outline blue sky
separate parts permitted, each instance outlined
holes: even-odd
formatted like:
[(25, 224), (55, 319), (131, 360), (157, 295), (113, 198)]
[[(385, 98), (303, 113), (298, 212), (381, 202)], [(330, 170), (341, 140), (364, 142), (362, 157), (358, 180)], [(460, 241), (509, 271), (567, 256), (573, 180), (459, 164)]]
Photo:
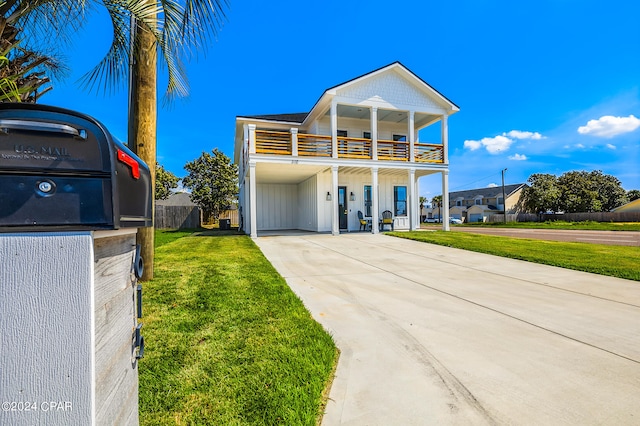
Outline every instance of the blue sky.
[[(506, 184), (525, 182), (532, 173), (550, 173), (558, 175), (571, 170), (601, 170), (618, 178), (626, 190), (640, 189), (640, 25), (640, 3), (635, 0), (601, 2), (592, 0), (466, 0), (430, 1), (328, 0), (323, 2), (231, 0), (226, 22), (216, 41), (188, 65), (191, 96), (168, 107), (159, 106), (158, 133), (158, 162), (181, 178), (184, 164), (217, 147), (233, 158), (234, 124), (236, 115), (308, 112), (324, 90), (398, 60), (459, 106), (461, 110), (449, 120), (450, 191), (472, 189), (501, 183), (501, 170), (506, 168)], [(56, 81), (52, 92), (42, 97), (40, 102), (81, 111), (101, 120), (119, 139), (126, 139), (127, 117), (127, 90), (109, 94), (84, 91), (76, 81), (98, 63), (109, 46), (111, 31), (105, 15), (93, 13), (85, 30), (77, 35), (64, 55), (72, 73), (63, 81)], [(420, 194), (430, 198), (441, 193), (440, 175), (420, 179)], [(161, 79), (159, 93), (164, 92), (165, 79)]]

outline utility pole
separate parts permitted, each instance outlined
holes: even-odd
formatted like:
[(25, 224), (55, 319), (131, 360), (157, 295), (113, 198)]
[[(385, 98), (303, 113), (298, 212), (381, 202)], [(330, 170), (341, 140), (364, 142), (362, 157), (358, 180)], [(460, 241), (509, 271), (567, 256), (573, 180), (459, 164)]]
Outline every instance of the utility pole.
[(508, 168), (504, 168), (502, 171), (502, 185), (503, 203), (503, 207), (504, 221), (505, 225), (507, 222), (506, 203), (505, 185), (504, 180), (504, 174), (507, 169)]

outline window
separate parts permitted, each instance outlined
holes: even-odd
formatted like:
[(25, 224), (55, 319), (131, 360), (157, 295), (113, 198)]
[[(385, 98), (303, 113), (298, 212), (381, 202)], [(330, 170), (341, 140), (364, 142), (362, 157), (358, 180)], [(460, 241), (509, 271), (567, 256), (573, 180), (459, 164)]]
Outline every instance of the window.
[(337, 130), (337, 136), (340, 137), (346, 137), (348, 136), (348, 132), (345, 130)]
[(363, 138), (367, 139), (371, 139), (371, 132), (364, 131), (363, 134)]
[(364, 198), (363, 196), (364, 202), (364, 214), (367, 218), (372, 216), (371, 212), (372, 206), (372, 198), (371, 185), (365, 185), (364, 188)]
[(394, 186), (394, 216), (407, 216), (407, 191), (406, 186)]
[(501, 196), (497, 198), (497, 203), (498, 205), (502, 205), (504, 204), (504, 200), (502, 196)]
[(393, 141), (399, 141), (406, 142), (407, 140), (406, 135), (400, 135), (394, 134), (393, 137)]
[(456, 200), (456, 206), (462, 206), (462, 200)]
[(476, 199), (475, 200), (475, 205), (482, 205), (482, 199), (480, 198)]

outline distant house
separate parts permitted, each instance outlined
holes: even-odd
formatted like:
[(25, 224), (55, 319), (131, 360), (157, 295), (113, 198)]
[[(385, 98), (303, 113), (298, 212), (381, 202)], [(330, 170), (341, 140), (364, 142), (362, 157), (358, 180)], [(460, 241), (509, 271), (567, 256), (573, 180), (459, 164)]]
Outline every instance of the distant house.
[[(441, 174), (443, 192), (448, 192), (448, 118), (459, 110), (456, 105), (399, 62), (389, 65), (325, 90), (309, 112), (292, 114), (236, 116), (235, 151), (234, 161), (239, 167), (239, 206), (243, 231), (255, 238), (260, 231), (296, 229), (317, 232), (330, 232), (334, 235), (361, 229), (359, 214), (372, 226), (365, 227), (375, 234), (383, 212), (391, 211), (395, 229), (418, 229), (420, 221), (418, 211), (418, 177), (434, 174)], [(438, 129), (436, 140), (424, 141), (419, 139), (419, 130), (430, 126)], [(282, 92), (282, 97), (296, 94)], [(448, 221), (442, 227), (448, 229)]]
[(636, 200), (630, 202), (622, 206), (616, 208), (611, 211), (613, 212), (619, 213), (634, 212), (640, 212), (640, 199), (636, 199)]
[[(449, 192), (449, 212), (451, 217), (460, 219), (464, 222), (486, 222), (493, 214), (502, 214), (504, 210), (505, 202), (504, 204), (502, 186), (483, 188), (453, 192)], [(505, 185), (504, 190), (506, 197), (506, 209), (508, 215), (514, 213), (522, 191), (527, 185), (523, 183), (515, 184)], [(440, 219), (440, 207), (436, 206), (431, 208), (423, 209), (423, 215), (428, 219)]]

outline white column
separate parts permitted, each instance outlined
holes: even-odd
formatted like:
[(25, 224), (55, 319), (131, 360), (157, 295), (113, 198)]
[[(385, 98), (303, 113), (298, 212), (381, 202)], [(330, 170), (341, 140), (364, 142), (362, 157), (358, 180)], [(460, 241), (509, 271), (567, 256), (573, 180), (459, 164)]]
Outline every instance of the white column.
[(250, 227), (250, 236), (253, 238), (257, 238), (257, 199), (256, 170), (256, 162), (250, 162), (249, 167), (249, 199)]
[(443, 158), (444, 164), (448, 164), (448, 115), (442, 115), (441, 132), (441, 139), (443, 147)]
[(372, 232), (376, 235), (379, 231), (378, 227), (379, 217), (379, 202), (378, 173), (378, 167), (373, 167), (375, 168), (371, 168), (372, 182)]
[(291, 134), (292, 150), (292, 156), (298, 156), (298, 128), (291, 128), (290, 130)]
[(417, 214), (416, 213), (418, 207), (417, 205), (416, 188), (415, 173), (415, 169), (411, 168), (408, 172), (409, 183), (408, 194), (408, 210), (409, 218), (410, 230), (416, 230), (416, 222), (417, 224), (416, 218)]
[(249, 135), (249, 153), (251, 154), (255, 154), (256, 152), (256, 137), (255, 133), (256, 129), (256, 125), (254, 124), (250, 124), (248, 125)]
[(409, 161), (414, 163), (415, 159), (415, 111), (410, 111), (409, 114), (408, 126), (409, 126), (408, 130), (409, 144)]
[(337, 103), (333, 100), (332, 100), (330, 112), (331, 126), (331, 130), (332, 152), (332, 158), (338, 158), (337, 127), (338, 127), (337, 116)]
[(378, 122), (377, 115), (378, 107), (370, 107), (371, 113), (370, 112), (371, 121), (371, 127), (372, 149), (372, 159), (377, 161), (378, 157), (377, 151), (378, 129)]
[(338, 166), (332, 166), (332, 203), (331, 201), (332, 209), (332, 235), (336, 236), (339, 235), (339, 227), (338, 204)]
[(441, 210), (442, 224), (442, 228), (445, 232), (450, 230), (449, 219), (449, 198), (448, 181), (448, 177), (449, 171), (447, 170), (442, 172), (442, 203)]

